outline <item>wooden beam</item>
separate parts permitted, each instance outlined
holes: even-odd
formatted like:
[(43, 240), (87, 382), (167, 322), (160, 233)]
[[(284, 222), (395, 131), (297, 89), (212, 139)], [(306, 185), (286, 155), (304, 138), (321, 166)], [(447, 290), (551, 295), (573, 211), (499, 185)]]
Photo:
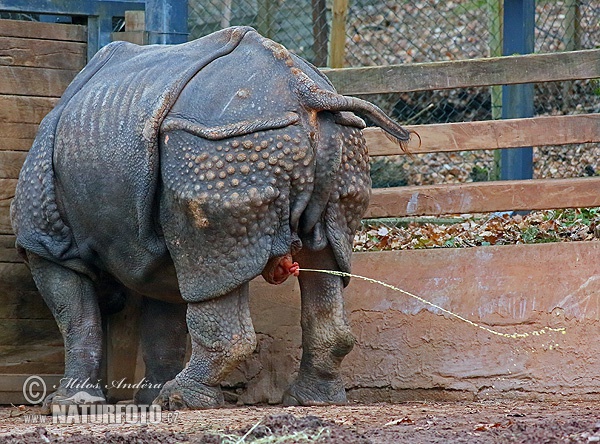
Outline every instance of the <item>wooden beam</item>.
[(0, 139), (0, 152), (5, 151), (28, 151), (31, 147), (33, 143), (33, 138), (29, 139), (17, 138), (8, 138), (4, 137)]
[(339, 69), (323, 70), (324, 74), (331, 80), (339, 93), (349, 95), (370, 94), (458, 88), (507, 84), (518, 84), (595, 78), (600, 77), (600, 49), (580, 51), (498, 57), (453, 61)]
[(0, 38), (0, 65), (44, 68), (70, 70), (81, 69), (85, 66), (87, 54), (87, 45), (83, 43), (73, 42), (63, 42), (47, 40), (39, 40), (19, 38)]
[(25, 159), (27, 155), (27, 151), (0, 151), (0, 179), (17, 179), (22, 166)]
[(0, 323), (0, 345), (12, 345), (19, 343), (24, 345), (29, 344), (34, 344), (40, 340), (53, 340), (58, 346), (62, 341), (62, 337), (59, 331), (55, 319), (3, 319)]
[(58, 101), (58, 98), (40, 97), (30, 97), (14, 95), (0, 95), (0, 122), (4, 123), (28, 123), (39, 124), (44, 116), (51, 111)]
[[(2, 374), (2, 376), (0, 379), (0, 392), (21, 392), (22, 397), (23, 387), (27, 378), (29, 377), (29, 375), (19, 374)], [(63, 374), (46, 374), (42, 376), (42, 377), (47, 387), (51, 387), (56, 386), (60, 383), (61, 378), (63, 378)]]
[(349, 4), (347, 0), (333, 0), (332, 13), (332, 19), (330, 41), (329, 62), (329, 66), (333, 68), (343, 68), (345, 60), (346, 30), (346, 24)]
[[(10, 221), (10, 202), (14, 196), (17, 180), (18, 179), (0, 179), (0, 234), (13, 234), (12, 227)], [(0, 274), (1, 276), (1, 269)]]
[(0, 320), (9, 319), (18, 319), (22, 318), (31, 319), (54, 319), (51, 312), (38, 291), (30, 290), (23, 290), (17, 286), (9, 287), (4, 286), (0, 288), (3, 294), (3, 302), (0, 306)]
[[(530, 118), (422, 125), (406, 126), (406, 128), (417, 132), (421, 139), (413, 135), (407, 150), (413, 154), (439, 152), (478, 150), (489, 150), (527, 146), (561, 145), (594, 142), (600, 142), (600, 114), (585, 114), (581, 115), (549, 116)], [(387, 138), (380, 128), (366, 128), (364, 133), (371, 156), (405, 155), (398, 145)]]
[(15, 235), (0, 235), (0, 262), (17, 263), (22, 263), (23, 259), (19, 255), (15, 247)]
[(517, 210), (536, 210), (600, 206), (600, 177), (586, 178), (485, 182), (454, 184), (373, 189), (370, 205), (365, 218), (401, 217), (408, 216), (477, 213)]
[[(125, 378), (126, 383), (137, 383), (135, 376), (140, 336), (140, 323), (141, 297), (131, 293), (126, 300), (124, 309), (117, 313), (111, 315), (107, 317), (106, 339), (107, 381), (118, 381)], [(133, 389), (120, 389), (109, 387), (107, 393), (108, 399), (130, 399), (133, 395)]]
[[(0, 152), (5, 151), (28, 151), (32, 145), (39, 125), (35, 123), (24, 123), (4, 122), (0, 122)], [(0, 169), (3, 167), (0, 164)]]
[(125, 32), (134, 32), (145, 31), (145, 11), (134, 11), (125, 11)]
[(0, 288), (5, 288), (9, 287), (18, 288), (22, 291), (37, 291), (37, 290), (29, 269), (25, 263), (0, 263)]
[(25, 22), (18, 20), (0, 20), (0, 37), (18, 37), (35, 39), (54, 40), (64, 41), (87, 42), (87, 27), (78, 25), (32, 22)]
[(28, 96), (55, 97), (60, 97), (78, 72), (77, 70), (47, 69), (42, 69), (31, 67), (22, 67), (0, 66), (0, 94), (6, 94)]

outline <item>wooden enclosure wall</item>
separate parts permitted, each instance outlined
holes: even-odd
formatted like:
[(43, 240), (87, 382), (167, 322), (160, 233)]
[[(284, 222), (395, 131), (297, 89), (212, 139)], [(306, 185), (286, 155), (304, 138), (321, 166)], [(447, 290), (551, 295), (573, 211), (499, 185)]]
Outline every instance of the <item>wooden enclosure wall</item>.
[(83, 26), (51, 24), (5, 20), (0, 20), (0, 371), (0, 402), (21, 402), (22, 383), (27, 376), (35, 374), (61, 374), (63, 370), (63, 356), (62, 339), (52, 316), (36, 290), (27, 267), (16, 253), (9, 215), (9, 205), (14, 192), (20, 168), (33, 141), (40, 121), (54, 106), (64, 90), (77, 73), (86, 64), (86, 30)]

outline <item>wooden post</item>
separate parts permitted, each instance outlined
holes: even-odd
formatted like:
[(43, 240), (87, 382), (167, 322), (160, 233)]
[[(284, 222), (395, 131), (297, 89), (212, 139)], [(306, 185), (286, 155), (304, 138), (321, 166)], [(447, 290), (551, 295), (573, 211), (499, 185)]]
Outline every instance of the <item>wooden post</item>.
[(148, 40), (147, 34), (145, 30), (145, 11), (125, 11), (125, 32), (115, 32), (111, 33), (111, 41), (125, 41), (141, 45), (147, 44)]
[[(565, 17), (565, 28), (564, 43), (566, 51), (574, 51), (580, 49), (581, 45), (581, 21), (580, 0), (566, 0), (565, 3), (566, 10)], [(572, 106), (572, 82), (563, 82), (561, 86), (563, 100), (562, 109), (566, 114)]]
[(258, 10), (256, 27), (258, 32), (262, 35), (268, 38), (272, 38), (273, 36), (272, 24), (274, 11), (273, 0), (258, 0)]
[(145, 11), (125, 11), (125, 32), (137, 32), (145, 30)]
[(127, 388), (140, 381), (136, 379), (136, 369), (140, 336), (139, 327), (140, 323), (141, 297), (129, 291), (124, 309), (107, 317), (105, 324), (106, 358), (105, 383), (108, 387), (107, 394), (109, 402), (120, 400), (132, 399), (135, 390)]
[(565, 3), (566, 10), (565, 17), (565, 35), (564, 40), (566, 51), (572, 51), (580, 49), (581, 45), (581, 15), (580, 6), (581, 0), (566, 0)]
[(328, 50), (327, 46), (328, 42), (328, 27), (326, 13), (327, 9), (325, 0), (312, 0), (313, 37), (313, 50), (314, 56), (312, 61), (315, 66), (320, 67), (326, 66), (327, 62)]
[(345, 56), (346, 28), (346, 22), (348, 11), (348, 0), (333, 0), (333, 9), (331, 30), (329, 58), (329, 66), (332, 68), (343, 68), (344, 64)]

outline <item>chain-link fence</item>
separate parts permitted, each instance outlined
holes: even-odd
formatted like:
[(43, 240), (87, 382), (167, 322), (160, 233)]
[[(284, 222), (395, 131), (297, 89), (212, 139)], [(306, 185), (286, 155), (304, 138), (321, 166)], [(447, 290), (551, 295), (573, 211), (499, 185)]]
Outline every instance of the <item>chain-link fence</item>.
[[(447, 2), (428, 0), (414, 1), (350, 0), (346, 23), (345, 66), (361, 66), (463, 59), (501, 55), (501, 0), (458, 0)], [(272, 38), (318, 66), (328, 66), (332, 0), (189, 0), (189, 29), (191, 38), (196, 38), (229, 25), (252, 25), (265, 35)], [(493, 101), (488, 87), (457, 91), (380, 95), (375, 100), (386, 110), (403, 122), (416, 123), (449, 122), (492, 118)], [(600, 0), (567, 0), (563, 1), (538, 1), (536, 16), (535, 51), (542, 52), (592, 48), (600, 43)], [(567, 109), (571, 103), (564, 103), (574, 85), (546, 85), (540, 88), (536, 110), (541, 113)], [(560, 104), (549, 102), (547, 98), (560, 99)], [(579, 107), (587, 105), (578, 100)]]

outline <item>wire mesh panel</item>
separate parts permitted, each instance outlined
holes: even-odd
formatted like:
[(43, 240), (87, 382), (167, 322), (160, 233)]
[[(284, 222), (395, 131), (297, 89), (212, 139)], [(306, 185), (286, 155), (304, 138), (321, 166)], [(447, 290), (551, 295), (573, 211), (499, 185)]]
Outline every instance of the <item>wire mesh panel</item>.
[[(465, 59), (501, 55), (502, 33), (502, 0), (459, 0), (444, 2), (433, 0), (410, 1), (388, 0), (350, 0), (346, 22), (345, 66), (363, 66)], [(189, 0), (189, 24), (190, 38), (196, 38), (230, 25), (250, 25), (318, 66), (327, 66), (329, 54), (333, 0)], [(436, 123), (497, 117), (500, 113), (492, 113), (493, 108), (500, 106), (492, 88), (447, 92), (380, 95), (375, 99), (385, 110), (406, 123)], [(554, 1), (538, 1), (536, 8), (535, 52), (548, 52), (592, 48), (600, 42), (600, 2), (596, 0), (576, 0)], [(546, 93), (539, 108), (546, 108), (545, 113), (554, 110), (571, 108), (570, 92), (581, 87), (572, 82), (557, 86), (553, 90), (538, 88)]]
[[(329, 11), (320, 0), (313, 0), (314, 7), (309, 0), (209, 0), (189, 0), (189, 25), (190, 39), (197, 38), (226, 27), (237, 25), (246, 25), (255, 27), (261, 34), (282, 44), (297, 54), (319, 65), (325, 66), (327, 59), (327, 44)], [(313, 15), (313, 8), (318, 12)]]

